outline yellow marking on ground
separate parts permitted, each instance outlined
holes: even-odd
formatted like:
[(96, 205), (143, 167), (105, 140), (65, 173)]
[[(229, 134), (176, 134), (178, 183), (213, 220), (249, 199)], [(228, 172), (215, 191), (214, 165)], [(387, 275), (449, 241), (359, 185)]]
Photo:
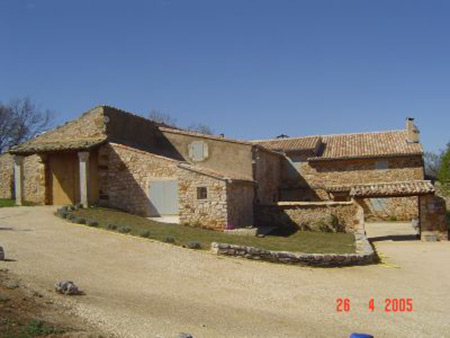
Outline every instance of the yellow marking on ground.
[(378, 265), (382, 267), (391, 268), (400, 269), (401, 267), (392, 263), (390, 263), (386, 260), (391, 257), (389, 256), (387, 256), (381, 253), (378, 249), (377, 245), (373, 243), (373, 245), (375, 249), (380, 260), (380, 262)]

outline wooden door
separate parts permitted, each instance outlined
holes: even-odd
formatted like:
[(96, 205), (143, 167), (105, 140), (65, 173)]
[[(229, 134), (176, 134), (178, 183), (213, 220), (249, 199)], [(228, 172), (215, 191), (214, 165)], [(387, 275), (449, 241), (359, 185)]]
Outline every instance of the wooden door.
[(50, 155), (49, 161), (52, 195), (52, 204), (57, 205), (65, 205), (74, 204), (79, 201), (79, 170), (77, 154), (75, 153), (61, 153), (61, 154)]

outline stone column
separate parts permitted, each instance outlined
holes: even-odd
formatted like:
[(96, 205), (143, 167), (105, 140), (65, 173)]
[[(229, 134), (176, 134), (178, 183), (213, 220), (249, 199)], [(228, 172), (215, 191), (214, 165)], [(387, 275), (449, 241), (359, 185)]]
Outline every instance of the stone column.
[(87, 208), (89, 205), (88, 197), (89, 177), (89, 152), (80, 152), (78, 153), (79, 163), (79, 175), (80, 197), (80, 201), (84, 208)]
[(421, 240), (424, 241), (448, 240), (448, 235), (449, 231), (447, 227), (446, 205), (445, 200), (440, 197), (433, 194), (427, 194), (419, 197), (420, 218)]
[(24, 157), (22, 156), (14, 156), (14, 176), (15, 196), (15, 200), (17, 205), (22, 205), (23, 203), (23, 163)]

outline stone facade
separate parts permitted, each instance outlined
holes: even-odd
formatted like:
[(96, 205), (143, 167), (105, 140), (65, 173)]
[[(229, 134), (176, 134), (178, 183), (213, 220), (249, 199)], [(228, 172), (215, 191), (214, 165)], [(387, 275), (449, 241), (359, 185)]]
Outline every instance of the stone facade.
[[(177, 179), (177, 161), (165, 158), (132, 148), (127, 146), (116, 144), (103, 145), (99, 153), (101, 158), (102, 166), (99, 173), (100, 181), (100, 192), (104, 201), (107, 200), (107, 205), (114, 208), (119, 208), (138, 215), (149, 216), (151, 209), (150, 201), (148, 197), (148, 184), (151, 179), (173, 178)], [(105, 168), (105, 162), (109, 163)]]
[(0, 198), (9, 199), (13, 198), (13, 156), (7, 153), (0, 155)]
[(444, 199), (438, 196), (432, 194), (428, 194), (419, 197), (420, 213), (420, 217), (421, 239), (424, 241), (448, 240), (449, 231), (447, 223), (446, 204)]
[(254, 152), (255, 163), (254, 168), (254, 178), (257, 183), (257, 188), (256, 192), (258, 204), (266, 204), (275, 202), (279, 200), (279, 190), (281, 182), (281, 164), (282, 158), (280, 155), (261, 150), (256, 148)]
[[(227, 182), (210, 176), (204, 175), (185, 169), (180, 168), (178, 172), (179, 174), (179, 195), (180, 223), (195, 226), (221, 230), (226, 227), (228, 220), (227, 191)], [(197, 188), (206, 188), (207, 196), (205, 199), (197, 199)]]
[(46, 183), (45, 160), (42, 156), (36, 155), (32, 155), (24, 158), (23, 167), (23, 197), (24, 201), (30, 202), (41, 205), (45, 204), (46, 200)]
[[(355, 232), (360, 221), (358, 217), (358, 209), (354, 202), (341, 202), (326, 201), (322, 202), (280, 202), (272, 205), (260, 206), (258, 209), (258, 225), (268, 226), (289, 227), (299, 228), (303, 230)], [(332, 216), (335, 216), (338, 222), (333, 225)]]
[[(318, 161), (303, 161), (295, 163), (289, 160), (283, 161), (283, 183), (281, 189), (281, 194), (285, 200), (294, 200), (313, 201), (328, 200), (336, 198), (333, 194), (328, 194), (325, 187), (336, 186), (349, 186), (356, 184), (407, 181), (424, 179), (423, 158), (417, 156), (408, 156), (373, 159), (375, 158)], [(375, 206), (372, 200), (366, 200), (366, 215), (374, 219), (383, 220), (396, 219), (405, 221), (418, 216), (418, 203), (416, 198), (390, 198), (380, 202)], [(340, 199), (349, 199), (348, 195), (336, 196)]]
[(254, 208), (255, 184), (247, 183), (232, 182), (227, 184), (227, 228), (240, 228), (254, 225)]
[(413, 197), (404, 197), (382, 198), (369, 198), (362, 201), (365, 210), (366, 220), (371, 221), (381, 221), (385, 220), (394, 221), (409, 221), (418, 216), (419, 205), (417, 196)]
[(106, 136), (106, 129), (104, 121), (103, 107), (97, 107), (81, 115), (80, 117), (54, 129), (42, 134), (37, 138), (31, 141), (32, 142), (71, 142), (78, 139), (87, 138), (100, 138)]

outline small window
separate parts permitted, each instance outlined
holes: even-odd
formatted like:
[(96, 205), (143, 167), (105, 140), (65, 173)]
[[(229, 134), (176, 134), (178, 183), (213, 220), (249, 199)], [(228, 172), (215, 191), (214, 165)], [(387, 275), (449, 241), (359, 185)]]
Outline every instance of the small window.
[(376, 164), (376, 168), (380, 170), (387, 169), (389, 168), (389, 163), (386, 161), (377, 161)]
[(197, 187), (197, 198), (198, 200), (207, 199), (207, 188), (205, 187)]

